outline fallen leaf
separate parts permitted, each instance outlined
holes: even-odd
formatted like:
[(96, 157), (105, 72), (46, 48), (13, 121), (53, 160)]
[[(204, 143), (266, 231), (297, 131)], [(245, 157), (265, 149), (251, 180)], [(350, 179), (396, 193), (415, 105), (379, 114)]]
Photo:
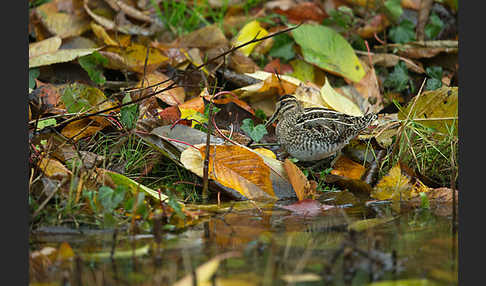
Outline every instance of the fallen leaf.
[(67, 138), (75, 142), (83, 138), (91, 136), (95, 134), (111, 124), (110, 121), (103, 117), (97, 116), (92, 116), (92, 117), (74, 121), (69, 123), (61, 130), (61, 134)]
[[(249, 199), (276, 199), (275, 195), (270, 177), (270, 169), (265, 163), (261, 157), (239, 146), (227, 146), (211, 145), (209, 159), (209, 172), (210, 178), (217, 181), (226, 187), (234, 189)], [(205, 144), (195, 146), (200, 149), (197, 151), (190, 147), (183, 151), (181, 155), (181, 161), (187, 169), (191, 170), (202, 178), (203, 160), (206, 148)], [(199, 157), (196, 152), (200, 153)]]
[(80, 13), (68, 13), (62, 12), (58, 10), (58, 1), (51, 1), (53, 2), (46, 3), (36, 8), (35, 12), (46, 29), (52, 34), (60, 37), (61, 38), (67, 38), (80, 35), (86, 31), (90, 29), (89, 20), (86, 14)]
[(101, 39), (104, 43), (105, 44), (111, 46), (117, 46), (118, 44), (115, 40), (114, 41), (106, 31), (103, 26), (97, 24), (93, 22), (91, 22), (91, 29), (96, 36), (97, 38)]
[(369, 66), (366, 62), (361, 61), (363, 67), (366, 73), (364, 77), (358, 82), (353, 84), (353, 85), (363, 98), (367, 100), (371, 104), (372, 109), (367, 111), (377, 113), (383, 109), (383, 98), (379, 86), (377, 77), (373, 66)]
[(375, 187), (371, 193), (371, 197), (381, 200), (391, 199), (394, 201), (406, 201), (422, 192), (428, 192), (430, 189), (423, 184), (419, 179), (413, 178), (415, 182), (412, 182), (412, 178), (402, 170), (399, 163), (392, 168), (390, 169), (389, 173), (380, 180)]
[[(169, 199), (167, 196), (143, 185), (121, 174), (111, 171), (103, 169), (97, 169), (101, 174), (108, 175), (116, 186), (124, 186), (128, 188), (132, 193), (136, 193), (138, 190), (146, 192), (154, 198), (161, 201), (165, 201)], [(178, 203), (184, 205), (181, 201)]]
[(88, 5), (88, 1), (84, 1), (84, 8), (87, 14), (92, 18), (99, 24), (105, 28), (109, 30), (117, 30), (122, 33), (133, 35), (149, 36), (153, 34), (153, 30), (143, 28), (138, 26), (131, 23), (126, 19), (124, 20), (122, 24), (117, 24), (113, 21), (105, 17), (98, 15), (91, 10)]
[[(161, 100), (169, 105), (179, 105), (183, 103), (185, 99), (185, 92), (183, 87), (178, 87), (172, 88), (162, 92), (159, 92), (169, 86), (174, 83), (169, 77), (162, 73), (157, 71), (155, 71), (145, 75), (144, 79), (142, 74), (140, 77), (141, 79), (137, 86), (139, 88), (157, 85), (149, 89), (144, 91), (141, 96), (144, 96), (150, 93), (154, 93), (158, 92), (155, 96)], [(163, 84), (159, 84), (158, 83), (164, 82)]]
[[(438, 89), (424, 92), (420, 94), (416, 101), (412, 99), (405, 109), (401, 110), (398, 114), (398, 119), (402, 120), (406, 119), (409, 113), (410, 113), (410, 118), (420, 123), (425, 126), (432, 128), (444, 134), (449, 134), (449, 130), (453, 126), (454, 135), (458, 135), (458, 87), (445, 87), (445, 86)], [(413, 105), (413, 110), (410, 112), (410, 111)]]
[(313, 2), (303, 2), (292, 5), (291, 7), (275, 7), (274, 12), (278, 14), (285, 15), (291, 23), (300, 23), (307, 20), (311, 20), (320, 23), (326, 18), (328, 17), (327, 13), (317, 3)]
[(458, 41), (446, 40), (441, 41), (432, 41), (416, 42), (412, 42), (405, 44), (388, 44), (386, 48), (382, 45), (383, 46), (375, 46), (375, 49), (380, 50), (393, 49), (397, 49), (397, 53), (402, 57), (414, 59), (431, 58), (436, 56), (440, 53), (447, 53), (458, 54)]
[(100, 49), (98, 48), (88, 48), (86, 49), (64, 49), (53, 51), (55, 52), (40, 54), (40, 55), (29, 58), (29, 68), (33, 68), (43, 66), (59, 63), (68, 62), (76, 59), (83, 56), (89, 55)]
[[(233, 45), (236, 46), (243, 44), (252, 40), (262, 38), (268, 35), (268, 31), (263, 28), (258, 21), (255, 20), (248, 23), (241, 29), (233, 42)], [(256, 42), (247, 45), (239, 49), (244, 55), (249, 56), (255, 47), (260, 42)]]
[(303, 173), (293, 162), (286, 158), (284, 162), (284, 167), (290, 182), (296, 194), (299, 201), (310, 198), (316, 193), (316, 189), (312, 189), (312, 187), (306, 176)]
[(295, 40), (301, 48), (305, 60), (310, 63), (314, 64), (327, 71), (349, 79), (358, 83), (365, 74), (365, 72), (358, 59), (351, 45), (337, 32), (330, 28), (320, 25), (303, 24), (298, 28), (292, 31)]
[(44, 157), (39, 161), (38, 166), (46, 176), (51, 177), (61, 177), (59, 178), (71, 176), (72, 172), (68, 169), (59, 161), (55, 159), (49, 158)]
[(346, 156), (345, 155), (341, 155), (335, 163), (333, 167), (333, 170), (331, 170), (331, 174), (337, 175), (352, 179), (360, 180), (366, 170), (365, 167), (360, 164), (353, 161)]
[(29, 59), (35, 57), (39, 56), (43, 54), (47, 54), (52, 53), (58, 50), (61, 45), (62, 41), (61, 37), (55, 36), (38, 42), (30, 43), (29, 46)]
[(276, 157), (275, 153), (268, 149), (264, 148), (256, 148), (252, 150), (264, 156), (274, 159), (276, 159)]
[(113, 256), (114, 259), (129, 259), (135, 257), (140, 257), (148, 254), (150, 249), (150, 245), (145, 245), (134, 249), (132, 248), (128, 250), (121, 250), (117, 249), (113, 254), (112, 251), (94, 252), (88, 252), (80, 253), (81, 258), (86, 261), (92, 261), (109, 259)]
[(61, 95), (61, 99), (67, 111), (70, 113), (86, 112), (88, 111), (93, 112), (115, 107), (117, 105), (110, 100), (107, 99), (103, 92), (99, 89), (85, 84), (77, 83), (70, 84), (64, 85), (59, 88)]
[(209, 25), (202, 28), (196, 30), (188, 34), (181, 37), (176, 40), (177, 46), (187, 48), (211, 48), (223, 46), (227, 46), (229, 42), (217, 24)]
[(348, 115), (357, 116), (364, 116), (363, 112), (356, 104), (346, 97), (342, 95), (335, 90), (333, 88), (330, 84), (326, 78), (326, 82), (320, 91), (322, 98), (327, 106), (334, 110), (344, 113)]
[(372, 18), (366, 21), (365, 25), (357, 29), (356, 32), (361, 38), (366, 39), (372, 38), (374, 35), (379, 33), (385, 30), (390, 24), (390, 23), (387, 18), (384, 14), (377, 14)]
[(145, 46), (138, 44), (132, 44), (131, 46), (124, 48), (116, 46), (109, 46), (98, 52), (109, 60), (108, 64), (105, 66), (108, 68), (118, 70), (123, 70), (125, 69), (143, 74), (145, 72), (148, 74), (167, 62), (168, 58), (163, 55), (158, 49), (152, 48), (149, 49), (146, 70), (145, 69), (145, 62), (147, 55), (147, 49)]

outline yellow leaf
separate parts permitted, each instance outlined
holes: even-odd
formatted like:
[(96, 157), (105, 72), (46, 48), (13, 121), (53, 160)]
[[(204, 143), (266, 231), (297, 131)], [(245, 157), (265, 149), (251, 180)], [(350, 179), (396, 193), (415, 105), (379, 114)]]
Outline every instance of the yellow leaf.
[(276, 159), (276, 157), (275, 153), (268, 149), (264, 148), (256, 148), (252, 150), (256, 152), (257, 152), (262, 155), (265, 156), (266, 156), (270, 158)]
[(329, 107), (335, 110), (349, 115), (356, 116), (363, 116), (363, 112), (360, 109), (356, 104), (346, 97), (340, 94), (336, 91), (333, 88), (326, 77), (326, 81), (320, 92), (322, 98)]
[(97, 24), (93, 22), (91, 22), (91, 27), (93, 32), (96, 36), (98, 38), (102, 40), (107, 45), (116, 46), (118, 45), (116, 41), (111, 38), (103, 27), (103, 26)]
[(197, 283), (193, 283), (193, 275), (189, 273), (184, 277), (172, 285), (176, 286), (181, 286), (204, 285), (211, 285), (210, 280), (211, 278), (217, 270), (221, 261), (228, 258), (229, 258), (241, 255), (237, 252), (229, 252), (218, 255), (205, 263), (199, 266), (196, 270)]
[[(117, 46), (111, 46), (107, 47), (102, 51), (99, 52), (109, 60), (107, 67), (112, 69), (121, 70), (125, 69), (144, 74), (145, 60), (147, 56), (147, 49), (145, 46), (138, 44), (133, 44), (130, 46), (125, 48), (121, 48)], [(146, 72), (150, 73), (165, 63), (168, 59), (158, 49), (150, 48), (147, 61)]]
[(71, 175), (71, 171), (64, 166), (61, 162), (55, 159), (49, 158), (43, 158), (39, 161), (38, 165), (39, 167), (46, 176), (51, 177), (65, 177), (69, 175)]
[(58, 63), (68, 62), (80, 57), (87, 55), (94, 53), (93, 52), (98, 50), (98, 48), (84, 48), (79, 49), (65, 49), (57, 50), (51, 53), (46, 53), (36, 56), (29, 58), (29, 68), (44, 66), (53, 64)]
[(60, 12), (58, 9), (58, 5), (57, 1), (52, 1), (52, 2), (43, 4), (35, 9), (37, 15), (44, 26), (51, 34), (56, 35), (62, 38), (67, 38), (81, 35), (90, 28), (88, 16), (84, 13), (70, 13)]
[(391, 169), (388, 174), (381, 179), (377, 184), (371, 194), (371, 197), (381, 200), (391, 199), (395, 201), (404, 200), (408, 200), (422, 192), (428, 192), (429, 188), (424, 185), (421, 181), (415, 178), (415, 183), (411, 183), (411, 178), (407, 174), (403, 174), (399, 163)]
[[(458, 127), (458, 87), (442, 87), (436, 90), (428, 91), (422, 93), (413, 106), (414, 100), (411, 100), (407, 107), (398, 113), (398, 119), (402, 120), (406, 119), (409, 113), (411, 118), (424, 125), (435, 129), (442, 133), (447, 134), (452, 125), (454, 124), (454, 134), (457, 135)], [(413, 105), (412, 113), (410, 110)], [(434, 118), (438, 118), (435, 121)]]
[[(238, 34), (234, 43), (234, 47), (250, 41), (254, 39), (258, 35), (258, 39), (264, 37), (268, 35), (268, 31), (261, 27), (260, 23), (255, 20), (248, 23), (242, 28)], [(256, 43), (252, 43), (248, 45), (241, 48), (240, 51), (247, 56), (249, 56), (257, 44), (259, 44), (257, 41)]]
[(194, 109), (190, 109), (182, 108), (179, 107), (179, 109), (181, 113), (181, 119), (193, 120), (192, 123), (191, 127), (193, 127), (198, 124), (202, 123), (206, 123), (208, 122), (208, 118), (207, 118), (202, 114), (198, 111)]

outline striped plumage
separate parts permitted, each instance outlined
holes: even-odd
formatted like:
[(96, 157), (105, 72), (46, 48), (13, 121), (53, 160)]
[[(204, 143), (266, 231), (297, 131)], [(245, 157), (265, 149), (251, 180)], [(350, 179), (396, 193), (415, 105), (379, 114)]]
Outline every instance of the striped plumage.
[(327, 158), (335, 154), (339, 151), (363, 130), (367, 128), (377, 117), (376, 114), (371, 113), (361, 117), (352, 116), (328, 109), (319, 107), (303, 108), (294, 96), (290, 95), (284, 95), (279, 100), (276, 105), (275, 111), (271, 118), (267, 121), (266, 126), (270, 125), (273, 121), (278, 120), (276, 128), (276, 134), (279, 145), (290, 155), (302, 161), (315, 161)]

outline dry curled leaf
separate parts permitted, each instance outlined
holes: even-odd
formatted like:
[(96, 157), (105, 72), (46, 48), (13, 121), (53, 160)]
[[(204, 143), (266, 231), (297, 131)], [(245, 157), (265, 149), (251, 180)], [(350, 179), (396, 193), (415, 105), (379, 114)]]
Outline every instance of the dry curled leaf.
[(307, 178), (299, 168), (293, 163), (288, 158), (284, 162), (284, 167), (290, 182), (300, 202), (305, 199), (310, 198), (315, 195), (316, 191), (314, 187), (307, 179)]

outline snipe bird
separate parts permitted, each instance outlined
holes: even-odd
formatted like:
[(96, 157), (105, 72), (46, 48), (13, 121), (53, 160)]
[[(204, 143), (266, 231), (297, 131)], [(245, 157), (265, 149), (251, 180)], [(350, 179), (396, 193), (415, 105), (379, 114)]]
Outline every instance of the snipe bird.
[(325, 108), (319, 107), (315, 107), (303, 108), (293, 95), (283, 95), (276, 104), (275, 112), (267, 122), (265, 126), (267, 127), (278, 119), (276, 130), (277, 141), (284, 150), (287, 153), (300, 161), (317, 161), (328, 158), (334, 155), (338, 155), (341, 149), (348, 144), (350, 140), (357, 136), (360, 132), (368, 127), (377, 117), (375, 113), (370, 113), (363, 116), (352, 116)]

